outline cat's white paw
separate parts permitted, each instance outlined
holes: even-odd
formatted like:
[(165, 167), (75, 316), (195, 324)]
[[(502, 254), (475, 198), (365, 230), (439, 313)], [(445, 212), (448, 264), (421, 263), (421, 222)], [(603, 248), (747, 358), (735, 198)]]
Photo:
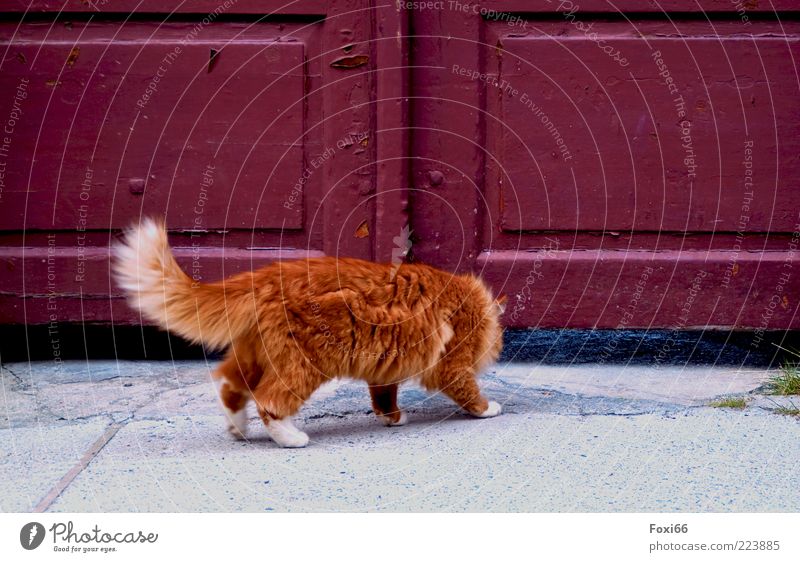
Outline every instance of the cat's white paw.
[(485, 411), (480, 414), (476, 414), (476, 417), (485, 418), (494, 417), (498, 415), (502, 412), (502, 406), (498, 403), (494, 401), (490, 401)]
[(274, 442), (282, 447), (289, 448), (298, 448), (305, 447), (309, 441), (309, 436), (305, 433), (296, 428), (290, 419), (286, 418), (279, 420), (271, 420), (267, 426), (267, 432)]
[(242, 440), (246, 438), (248, 421), (246, 407), (236, 412), (232, 412), (225, 407), (225, 411), (227, 418), (227, 429), (231, 436), (238, 440)]
[(379, 417), (384, 425), (388, 427), (391, 426), (402, 426), (408, 423), (408, 417), (405, 411), (400, 413), (400, 417), (398, 421), (392, 421), (390, 417), (381, 415)]
[(273, 440), (282, 447), (287, 448), (303, 448), (309, 443), (309, 437), (305, 432), (298, 431), (298, 432), (290, 435), (282, 436), (279, 438), (273, 437)]

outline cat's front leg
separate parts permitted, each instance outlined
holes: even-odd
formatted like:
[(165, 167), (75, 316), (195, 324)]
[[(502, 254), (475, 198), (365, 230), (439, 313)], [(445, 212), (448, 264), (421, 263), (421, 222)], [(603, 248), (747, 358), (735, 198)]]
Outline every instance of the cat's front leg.
[(259, 414), (266, 427), (267, 432), (274, 442), (282, 447), (294, 448), (305, 447), (309, 441), (309, 436), (294, 425), (292, 418), (303, 404), (320, 385), (323, 380), (319, 373), (311, 369), (285, 365), (280, 375), (274, 372), (265, 373), (253, 394)]
[(498, 415), (502, 412), (502, 408), (500, 404), (494, 401), (489, 401), (481, 394), (480, 389), (472, 373), (465, 371), (461, 371), (449, 376), (441, 378), (439, 389), (466, 411), (475, 417), (484, 418), (493, 417)]
[(398, 384), (384, 384), (382, 385), (369, 385), (373, 410), (380, 420), (387, 426), (401, 426), (407, 423), (407, 414), (398, 408), (397, 402)]
[(288, 417), (279, 419), (272, 418), (269, 414), (261, 409), (260, 414), (266, 426), (267, 432), (271, 439), (280, 446), (286, 448), (301, 448), (307, 445), (309, 441), (309, 436), (295, 426), (291, 418)]

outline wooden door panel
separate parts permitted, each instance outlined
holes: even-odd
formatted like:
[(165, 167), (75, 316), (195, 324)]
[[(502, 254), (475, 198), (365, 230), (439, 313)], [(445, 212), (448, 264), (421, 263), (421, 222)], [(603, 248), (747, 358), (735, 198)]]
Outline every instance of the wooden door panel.
[[(510, 300), (504, 323), (516, 327), (581, 328), (733, 328), (766, 331), (800, 327), (800, 285), (797, 280), (800, 204), (798, 154), (798, 24), (764, 16), (747, 22), (718, 2), (691, 3), (675, 1), (663, 6), (682, 15), (658, 14), (654, 4), (581, 2), (570, 15), (547, 2), (483, 2), (480, 6), (508, 14), (506, 19), (466, 11), (440, 18), (418, 13), (413, 22), (416, 38), (414, 96), (413, 228), (416, 234), (415, 257), (442, 267), (479, 273)], [(781, 9), (796, 11), (798, 6), (784, 3)], [(636, 11), (621, 16), (616, 8)], [(614, 58), (622, 52), (625, 65)]]
[(510, 326), (550, 328), (676, 329), (731, 329), (776, 330), (797, 329), (798, 290), (790, 274), (797, 261), (788, 251), (743, 252), (735, 256), (729, 251), (695, 251), (673, 250), (650, 251), (580, 250), (558, 250), (556, 245), (540, 250), (483, 252), (478, 258), (476, 267), (497, 290), (510, 298), (504, 321)]
[[(593, 41), (580, 37), (539, 35), (500, 38), (503, 51), (496, 73), (504, 89), (488, 99), (489, 111), (500, 115), (500, 121), (490, 121), (489, 137), (497, 139), (502, 229), (507, 230), (734, 232), (740, 229), (744, 196), (749, 200), (744, 232), (790, 232), (796, 223), (797, 192), (794, 186), (800, 179), (800, 108), (793, 63), (800, 53), (796, 39), (757, 41), (736, 35), (720, 36), (733, 31), (728, 26), (682, 25), (682, 38), (664, 38), (655, 29), (643, 39), (631, 39), (622, 26), (597, 24), (593, 27), (609, 47), (624, 54), (629, 66), (623, 67), (600, 51)], [(745, 190), (745, 177), (751, 185)]]
[[(407, 144), (403, 127), (406, 111), (403, 44), (395, 39), (405, 28), (394, 6), (373, 7), (368, 0), (291, 3), (241, 1), (237, 3), (197, 2), (33, 3), (26, 15), (27, 3), (12, 3), (0, 36), (7, 55), (0, 63), (4, 77), (0, 91), (1, 106), (22, 105), (22, 112), (7, 153), (1, 155), (4, 175), (0, 203), (0, 323), (82, 322), (141, 323), (141, 318), (125, 304), (109, 273), (110, 246), (120, 229), (143, 215), (164, 216), (179, 263), (199, 281), (210, 281), (281, 259), (334, 255), (390, 260), (393, 240), (404, 224), (405, 172), (401, 164)], [(376, 103), (379, 91), (387, 103)], [(377, 177), (387, 179), (379, 189)]]
[[(9, 161), (4, 198), (5, 229), (55, 230), (123, 228), (138, 216), (168, 213), (172, 229), (267, 228), (301, 228), (302, 202), (285, 207), (285, 191), (272, 186), (293, 186), (303, 170), (303, 117), (304, 59), (302, 43), (269, 40), (230, 42), (236, 30), (224, 28), (212, 38), (186, 43), (187, 26), (163, 26), (140, 35), (127, 30), (121, 39), (119, 26), (75, 26), (49, 31), (40, 25), (19, 30), (12, 50), (16, 59), (5, 65), (1, 99), (12, 100), (21, 81), (28, 80), (24, 122), (41, 124), (38, 134), (23, 136), (14, 148), (20, 156)], [(25, 60), (35, 64), (33, 74)], [(64, 50), (71, 58), (65, 65)], [(235, 212), (229, 212), (235, 199)]]
[(756, 13), (797, 12), (800, 8), (795, 0), (772, 0), (767, 3), (754, 1), (740, 3), (729, 0), (663, 0), (653, 1), (631, 0), (583, 0), (574, 2), (570, 0), (483, 0), (471, 4), (477, 6), (477, 10), (492, 10), (496, 13), (513, 15), (520, 14), (570, 14), (574, 17), (585, 19), (590, 24), (595, 14), (605, 14), (617, 15), (626, 14), (671, 15), (675, 19), (680, 19), (677, 14), (690, 13), (708, 14), (709, 18), (722, 17), (729, 19)]
[[(407, 10), (363, 0), (320, 2), (97, 2), (12, 1), (0, 32), (5, 47), (0, 104), (21, 104), (21, 119), (5, 148), (0, 237), (0, 322), (31, 323), (57, 321), (141, 322), (122, 301), (108, 275), (109, 244), (118, 230), (142, 214), (166, 215), (179, 262), (208, 281), (279, 259), (320, 255), (345, 255), (385, 261), (393, 258), (396, 238), (411, 220), (414, 259), (454, 271), (478, 273), (511, 299), (505, 322), (516, 327), (632, 328), (740, 328), (760, 331), (799, 327), (800, 163), (797, 2), (750, 3), (741, 13), (726, 0), (642, 2), (489, 0), (461, 9)], [(165, 56), (181, 46), (180, 58), (147, 94)]]
[(211, 21), (232, 14), (285, 15), (283, 14), (318, 16), (326, 14), (332, 2), (325, 0), (306, 0), (289, 3), (283, 0), (193, 0), (189, 2), (185, 0), (7, 0), (5, 9), (10, 12), (33, 14), (47, 12), (64, 13), (69, 14), (87, 12), (97, 13), (138, 14), (196, 14)]

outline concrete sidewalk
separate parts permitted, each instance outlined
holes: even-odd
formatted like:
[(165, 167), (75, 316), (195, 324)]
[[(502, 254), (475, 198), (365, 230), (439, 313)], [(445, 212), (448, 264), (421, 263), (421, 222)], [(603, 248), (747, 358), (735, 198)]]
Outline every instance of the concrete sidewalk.
[[(596, 366), (557, 367), (522, 364), (500, 365), (482, 379), (487, 395), (504, 405), (504, 415), (484, 421), (467, 417), (442, 396), (431, 396), (412, 386), (402, 389), (400, 402), (411, 418), (405, 427), (385, 428), (372, 416), (365, 384), (339, 382), (321, 389), (299, 414), (298, 423), (312, 438), (307, 449), (278, 449), (268, 438), (252, 410), (249, 442), (237, 442), (228, 438), (210, 379), (211, 364), (200, 362), (88, 362), (8, 364), (2, 368), (0, 477), (3, 481), (0, 508), (4, 511), (701, 511), (797, 511), (800, 507), (800, 420), (772, 412), (782, 401), (760, 396), (757, 389), (770, 373), (759, 369)], [(714, 397), (745, 394), (750, 401), (744, 411), (708, 407)]]

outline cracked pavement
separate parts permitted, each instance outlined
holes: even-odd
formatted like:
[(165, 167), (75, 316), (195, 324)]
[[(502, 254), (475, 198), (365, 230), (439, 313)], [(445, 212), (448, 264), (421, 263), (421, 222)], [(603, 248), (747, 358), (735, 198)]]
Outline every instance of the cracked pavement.
[[(800, 419), (775, 413), (777, 408), (800, 400), (764, 396), (760, 389), (770, 372), (759, 368), (596, 365), (554, 366), (519, 364), (499, 365), (481, 379), (486, 395), (504, 405), (503, 416), (481, 420), (467, 417), (445, 398), (408, 385), (401, 389), (399, 402), (409, 415), (408, 426), (386, 428), (372, 415), (366, 384), (337, 380), (319, 390), (296, 418), (312, 440), (305, 450), (280, 449), (269, 440), (253, 408), (250, 412), (250, 440), (240, 443), (228, 437), (210, 378), (215, 362), (72, 361), (6, 364), (1, 368), (0, 473), (4, 483), (0, 508), (4, 511), (718, 511), (796, 511), (800, 503)], [(745, 396), (749, 403), (744, 410), (708, 407), (719, 396)]]

